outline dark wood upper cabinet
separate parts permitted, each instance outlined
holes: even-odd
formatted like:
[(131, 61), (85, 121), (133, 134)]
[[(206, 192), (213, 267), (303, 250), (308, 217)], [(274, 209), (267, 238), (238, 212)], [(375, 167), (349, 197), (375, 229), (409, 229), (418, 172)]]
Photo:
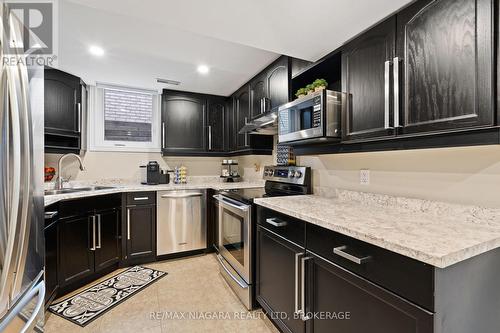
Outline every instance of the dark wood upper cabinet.
[(266, 79), (265, 75), (261, 73), (257, 76), (254, 79), (250, 84), (251, 103), (251, 118), (255, 117), (266, 111), (264, 103), (267, 103), (266, 86)]
[(250, 110), (250, 90), (249, 85), (245, 85), (239, 90), (235, 93), (234, 102), (235, 111), (236, 119), (235, 125), (236, 141), (236, 150), (244, 149), (249, 147), (249, 134), (238, 134), (239, 130), (249, 121), (251, 117)]
[(45, 77), (44, 82), (44, 88), (45, 130), (51, 132), (57, 132), (69, 134), (73, 134), (80, 133), (81, 129), (81, 115), (78, 111), (81, 105), (80, 78), (56, 69), (46, 68), (44, 72)]
[(86, 86), (80, 78), (56, 69), (46, 67), (44, 71), (44, 107), (45, 141), (45, 151), (49, 153), (79, 153), (82, 148), (82, 130), (85, 126), (84, 120), (84, 114), (86, 111)]
[(213, 97), (208, 99), (207, 126), (207, 150), (213, 152), (223, 152), (225, 145), (226, 128), (225, 124), (226, 110), (226, 102), (225, 98), (219, 98)]
[(202, 152), (206, 150), (206, 99), (200, 98), (193, 94), (183, 94), (178, 92), (172, 93), (164, 91), (162, 98), (162, 149), (165, 154), (172, 152)]
[(266, 99), (267, 97), (266, 105), (268, 105), (265, 109), (271, 110), (276, 108), (283, 104), (286, 104), (289, 100), (289, 88), (290, 74), (289, 70), (288, 57), (282, 56), (274, 63), (268, 68), (266, 75), (266, 81), (265, 85), (266, 91)]
[(120, 259), (120, 241), (119, 237), (120, 233), (119, 230), (120, 220), (119, 209), (113, 209), (107, 211), (96, 213), (96, 239), (95, 262), (95, 270), (98, 271), (118, 263)]
[(402, 119), (401, 124), (403, 133), (427, 132), (477, 126), (492, 125), (494, 120), (493, 87), (493, 2), (489, 0), (437, 0), (433, 1), (419, 1), (397, 14), (397, 56), (402, 60), (399, 64), (401, 89), (400, 94)]
[(308, 302), (309, 308), (305, 309), (307, 313), (334, 313), (341, 316), (348, 312), (349, 319), (341, 318), (322, 319), (318, 317), (310, 319), (311, 327), (310, 331), (316, 333), (331, 332), (354, 333), (364, 332), (377, 333), (386, 333), (390, 332), (399, 333), (433, 333), (433, 314), (369, 282), (346, 270), (309, 252), (306, 269), (308, 277)]
[(342, 50), (342, 89), (349, 94), (349, 102), (346, 112), (342, 115), (343, 121), (343, 140), (350, 140), (374, 137), (391, 136), (395, 134), (389, 121), (393, 116), (393, 111), (389, 101), (388, 89), (389, 79), (388, 74), (390, 70), (389, 63), (394, 58), (395, 50), (395, 33), (396, 21), (395, 17), (391, 17), (347, 44)]

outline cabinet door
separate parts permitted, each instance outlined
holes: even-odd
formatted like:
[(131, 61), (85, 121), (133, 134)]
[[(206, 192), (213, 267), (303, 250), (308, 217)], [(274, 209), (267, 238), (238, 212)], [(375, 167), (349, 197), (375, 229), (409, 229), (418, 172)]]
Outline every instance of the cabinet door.
[(55, 69), (45, 69), (44, 88), (44, 106), (45, 128), (48, 133), (59, 133), (76, 134), (80, 133), (81, 127), (81, 104), (80, 79), (74, 76)]
[(427, 132), (493, 124), (493, 64), (492, 49), (494, 44), (492, 24), (493, 12), (493, 2), (489, 0), (437, 0), (433, 1), (419, 1), (407, 8), (397, 15), (398, 27), (398, 56), (404, 60), (399, 64), (400, 72), (400, 81), (405, 88), (401, 90), (404, 121), (403, 133)]
[[(284, 332), (290, 332), (297, 333), (306, 331), (304, 321), (295, 316), (295, 303), (298, 290), (296, 288), (296, 268), (298, 255), (304, 252), (304, 249), (297, 246), (292, 243), (285, 240), (258, 226), (257, 235), (257, 248), (256, 295), (259, 302), (266, 310), (280, 316), (275, 321)], [(281, 314), (287, 314), (283, 317)]]
[[(362, 332), (379, 333), (433, 333), (433, 314), (424, 310), (336, 265), (312, 254), (307, 253), (307, 270), (308, 281), (306, 311), (309, 315), (312, 329), (316, 333), (329, 332), (356, 333)], [(323, 314), (323, 318), (320, 318), (319, 314)], [(317, 314), (316, 318), (312, 314)]]
[(205, 99), (197, 98), (193, 96), (177, 95), (163, 95), (162, 110), (162, 141), (163, 139), (162, 147), (165, 152), (204, 152), (206, 145), (206, 126), (205, 121), (206, 103)]
[(101, 212), (96, 214), (96, 240), (95, 263), (95, 270), (98, 271), (115, 264), (120, 260), (119, 234), (119, 213), (117, 209), (112, 209), (112, 210)]
[(237, 92), (235, 97), (236, 117), (236, 126), (235, 130), (236, 138), (236, 146), (237, 150), (244, 149), (249, 147), (249, 134), (238, 134), (239, 130), (247, 123), (250, 118), (250, 93), (249, 86), (245, 85), (244, 87)]
[(57, 227), (57, 222), (53, 222), (53, 223), (46, 227), (44, 231), (45, 239), (45, 281), (46, 287), (45, 304), (51, 302), (56, 296), (59, 285), (57, 275), (57, 250), (58, 246)]
[(390, 79), (389, 75), (390, 71), (389, 62), (393, 59), (395, 48), (395, 34), (396, 22), (395, 17), (391, 17), (346, 45), (342, 52), (342, 89), (349, 94), (349, 101), (347, 109), (343, 115), (343, 140), (350, 140), (394, 135), (393, 124), (393, 106), (389, 102), (391, 98), (389, 87)]
[(208, 151), (215, 151), (217, 152), (224, 151), (225, 125), (225, 115), (226, 109), (225, 105), (226, 101), (223, 99), (212, 98), (208, 100), (208, 104), (207, 121), (208, 125), (207, 134), (207, 147)]
[(126, 237), (127, 259), (132, 260), (137, 263), (136, 259), (143, 258), (145, 263), (149, 260), (154, 260), (156, 253), (156, 212), (155, 205), (138, 205), (127, 207), (126, 228), (124, 235)]
[(83, 216), (59, 221), (58, 229), (59, 249), (58, 275), (59, 285), (64, 286), (90, 275), (94, 272), (94, 251), (92, 250), (94, 233), (92, 219), (90, 216)]
[(265, 75), (260, 74), (250, 84), (250, 91), (251, 103), (250, 101), (251, 109), (251, 118), (255, 117), (266, 111), (267, 100), (266, 99), (267, 95), (266, 94), (266, 89), (265, 85), (266, 79)]
[(282, 57), (267, 71), (266, 82), (266, 93), (268, 100), (268, 108), (271, 110), (276, 108), (283, 104), (287, 103), (289, 100), (289, 78), (288, 57)]

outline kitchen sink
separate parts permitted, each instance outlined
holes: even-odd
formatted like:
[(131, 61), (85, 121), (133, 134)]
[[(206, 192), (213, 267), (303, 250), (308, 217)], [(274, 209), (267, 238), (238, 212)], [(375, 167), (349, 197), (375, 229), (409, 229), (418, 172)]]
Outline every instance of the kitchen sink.
[(112, 189), (115, 187), (107, 186), (89, 186), (91, 187), (73, 188), (54, 189), (52, 190), (45, 190), (45, 195), (50, 195), (63, 194), (81, 192), (92, 191), (105, 190)]

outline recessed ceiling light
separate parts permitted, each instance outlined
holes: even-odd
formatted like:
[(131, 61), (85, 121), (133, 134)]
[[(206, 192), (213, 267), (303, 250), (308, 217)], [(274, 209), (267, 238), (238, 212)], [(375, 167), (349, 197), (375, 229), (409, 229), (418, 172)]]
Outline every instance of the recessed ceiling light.
[(200, 65), (197, 67), (197, 71), (201, 74), (207, 74), (209, 71), (210, 70), (208, 66), (206, 65)]
[(104, 51), (101, 47), (93, 45), (89, 47), (89, 51), (92, 55), (97, 56), (102, 56), (104, 55)]

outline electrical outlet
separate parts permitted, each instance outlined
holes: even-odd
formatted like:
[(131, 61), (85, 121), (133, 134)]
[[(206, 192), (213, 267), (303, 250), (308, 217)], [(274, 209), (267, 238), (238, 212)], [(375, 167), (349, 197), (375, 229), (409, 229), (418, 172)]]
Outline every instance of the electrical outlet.
[(361, 169), (360, 171), (359, 180), (361, 185), (369, 185), (370, 183), (370, 170), (366, 169)]

